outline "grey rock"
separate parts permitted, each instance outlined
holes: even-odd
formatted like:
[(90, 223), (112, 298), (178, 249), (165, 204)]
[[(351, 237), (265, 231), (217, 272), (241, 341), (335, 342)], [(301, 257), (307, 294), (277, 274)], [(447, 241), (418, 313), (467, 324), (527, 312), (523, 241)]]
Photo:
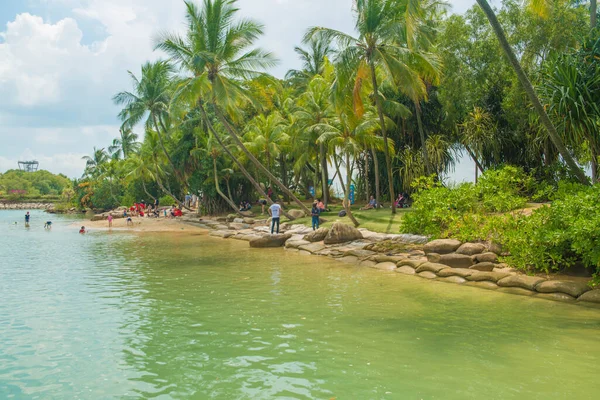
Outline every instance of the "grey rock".
[(424, 249), (425, 253), (431, 253), (446, 254), (451, 253), (457, 250), (461, 246), (461, 242), (457, 240), (453, 239), (439, 239), (428, 242), (426, 245), (425, 243)]
[(596, 290), (591, 290), (581, 295), (578, 299), (578, 301), (582, 301), (596, 303), (600, 303), (600, 289), (594, 289)]
[(540, 298), (554, 301), (569, 302), (575, 302), (577, 299), (574, 297), (564, 293), (557, 292), (553, 293), (538, 293), (535, 298)]
[(337, 258), (337, 260), (338, 260), (345, 263), (353, 264), (358, 262), (358, 258), (354, 256), (343, 256), (345, 257)]
[(294, 219), (297, 219), (305, 217), (305, 215), (304, 211), (295, 209), (292, 209), (287, 212), (288, 215)]
[(263, 248), (282, 247), (285, 243), (291, 236), (290, 234), (279, 234), (277, 235), (266, 235), (260, 238), (250, 240), (250, 247), (255, 248)]
[(235, 219), (231, 222), (237, 223), (239, 224), (244, 223), (244, 219), (242, 218), (233, 218)]
[(436, 273), (444, 269), (449, 268), (447, 265), (428, 262), (421, 264), (417, 269), (416, 267), (416, 272), (418, 273), (426, 271)]
[(361, 249), (352, 249), (350, 250), (345, 252), (344, 255), (346, 255), (355, 256), (362, 259), (372, 256), (375, 252), (367, 250)]
[(470, 256), (454, 253), (449, 254), (444, 254), (440, 256), (440, 260), (438, 262), (453, 268), (467, 268), (474, 264)]
[(498, 255), (492, 252), (485, 252), (487, 253), (478, 254), (474, 256), (475, 261), (479, 263), (486, 262), (497, 263), (498, 261)]
[(437, 253), (428, 253), (426, 256), (428, 261), (431, 262), (435, 263), (439, 263), (441, 259), (441, 255)]
[(243, 219), (243, 223), (250, 225), (253, 225), (255, 223), (255, 219), (247, 217)]
[(495, 266), (496, 265), (490, 262), (481, 262), (479, 263), (478, 263), (469, 267), (471, 269), (481, 271), (493, 271)]
[(492, 252), (498, 255), (501, 255), (502, 253), (502, 246), (498, 243), (494, 242), (490, 242), (492, 243), (488, 244), (487, 249), (490, 252)]
[(362, 267), (374, 267), (377, 263), (375, 261), (369, 260), (365, 260), (358, 264)]
[(298, 247), (299, 250), (307, 251), (311, 253), (316, 253), (326, 248), (325, 244), (319, 243), (312, 243), (308, 244), (305, 244)]
[(336, 244), (348, 242), (361, 239), (363, 238), (361, 232), (352, 226), (341, 223), (334, 223), (324, 240), (324, 244)]
[(396, 272), (408, 275), (413, 275), (416, 273), (415, 269), (409, 266), (405, 265), (399, 267), (394, 271)]
[(381, 270), (392, 271), (397, 269), (397, 267), (395, 263), (391, 262), (380, 262), (382, 263), (377, 263), (373, 268), (379, 269)]
[(449, 277), (444, 277), (437, 279), (444, 282), (446, 282), (460, 284), (464, 283), (467, 281), (465, 279), (459, 276), (447, 276)]
[(456, 252), (456, 253), (470, 256), (484, 252), (486, 250), (486, 246), (484, 244), (480, 243), (465, 243), (459, 247)]
[(310, 242), (316, 242), (323, 241), (329, 232), (329, 228), (319, 228), (319, 229), (309, 233), (308, 234), (304, 236), (304, 240), (306, 240)]
[(310, 242), (303, 240), (295, 240), (289, 239), (291, 240), (286, 241), (285, 246), (287, 248), (298, 248), (301, 246), (310, 244)]
[(437, 273), (439, 277), (444, 277), (457, 276), (463, 278), (465, 278), (471, 275), (477, 271), (471, 269), (457, 268), (447, 268), (442, 270), (441, 270)]
[(497, 282), (499, 286), (504, 287), (518, 287), (529, 290), (534, 291), (536, 286), (545, 280), (545, 279), (533, 276), (519, 275), (515, 275), (513, 276), (509, 276), (501, 279)]
[(435, 273), (428, 271), (425, 271), (417, 273), (418, 276), (428, 279), (433, 279), (437, 278), (437, 275)]
[(405, 259), (407, 260), (403, 260), (398, 263), (397, 262), (397, 267), (408, 266), (414, 269), (418, 268), (421, 265), (427, 262), (427, 260), (417, 259)]
[(573, 297), (578, 297), (591, 289), (586, 283), (569, 281), (548, 280), (540, 283), (535, 287), (536, 291), (543, 293), (556, 293), (554, 292), (563, 293), (569, 295)]
[(229, 231), (211, 231), (209, 234), (209, 236), (219, 237), (224, 238), (228, 238), (234, 235), (236, 233)]
[(490, 271), (476, 271), (466, 278), (471, 281), (489, 281), (496, 282), (511, 275), (508, 273)]
[(391, 256), (380, 254), (376, 254), (378, 255), (375, 255), (370, 259), (376, 262), (393, 262), (397, 264), (397, 263), (406, 259), (406, 257), (404, 256)]

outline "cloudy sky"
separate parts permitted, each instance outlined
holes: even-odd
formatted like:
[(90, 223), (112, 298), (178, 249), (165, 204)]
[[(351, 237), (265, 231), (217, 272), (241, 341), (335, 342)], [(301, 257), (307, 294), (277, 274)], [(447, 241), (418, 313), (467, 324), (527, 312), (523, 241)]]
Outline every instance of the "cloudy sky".
[[(18, 159), (35, 157), (40, 163), (40, 167), (56, 173), (60, 172), (72, 177), (79, 177), (83, 170), (82, 156), (91, 152), (93, 146), (106, 147), (118, 133), (117, 107), (112, 104), (111, 98), (116, 92), (130, 88), (126, 72), (130, 70), (137, 74), (142, 63), (162, 56), (152, 50), (152, 38), (160, 31), (180, 29), (184, 14), (183, 0), (1, 0), (0, 5), (0, 172), (16, 167)], [(266, 25), (266, 34), (259, 45), (276, 53), (282, 63), (270, 72), (281, 78), (288, 69), (300, 67), (292, 47), (300, 43), (303, 34), (309, 26), (321, 25), (350, 32), (352, 28), (351, 0), (238, 0), (243, 16), (259, 20)], [(462, 13), (476, 0), (450, 0), (453, 12)], [(470, 175), (471, 165), (462, 165), (457, 171), (457, 179)]]

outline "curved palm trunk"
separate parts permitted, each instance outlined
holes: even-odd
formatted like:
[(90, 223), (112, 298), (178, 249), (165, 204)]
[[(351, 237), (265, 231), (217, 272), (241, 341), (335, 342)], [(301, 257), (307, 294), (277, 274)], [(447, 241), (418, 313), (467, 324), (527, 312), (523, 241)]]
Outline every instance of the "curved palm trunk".
[(236, 213), (237, 214), (243, 217), (244, 217), (242, 213), (240, 212), (238, 208), (233, 201), (228, 198), (221, 190), (219, 184), (217, 169), (216, 159), (217, 158), (213, 157), (213, 170), (214, 174), (215, 186), (217, 192), (229, 205)]
[(339, 163), (337, 159), (335, 153), (333, 156), (335, 168), (336, 168), (336, 173), (339, 177), (341, 184), (341, 185), (345, 198), (347, 193), (346, 186), (343, 181), (343, 177), (340, 171)]
[[(379, 171), (379, 164), (375, 148), (371, 145), (371, 150), (373, 158), (374, 165), (375, 183), (375, 187), (376, 199), (377, 205), (381, 204), (380, 201), (380, 192)], [(395, 205), (395, 198), (393, 202)], [(367, 199), (369, 198), (368, 196)]]
[(589, 185), (589, 181), (584, 172), (579, 167), (566, 147), (548, 116), (535, 92), (534, 88), (522, 68), (505, 35), (504, 31), (499, 22), (494, 12), (486, 0), (476, 0), (487, 17), (498, 39), (505, 54), (508, 58), (532, 104), (547, 131), (552, 142), (571, 171), (578, 179), (582, 184)]
[(229, 180), (231, 178), (226, 178), (226, 185), (228, 194), (228, 198), (232, 201), (231, 202), (235, 204), (234, 200), (233, 202), (233, 197), (231, 192)]
[[(393, 183), (393, 179), (391, 161), (389, 151), (387, 134), (381, 101), (379, 97), (378, 84), (376, 74), (374, 60), (369, 59), (373, 87), (376, 105), (380, 122), (382, 135), (384, 140), (384, 152), (388, 177), (389, 192), (392, 210), (392, 214), (396, 213), (395, 197)], [(380, 206), (379, 202), (376, 206)]]
[(360, 225), (353, 215), (351, 210), (351, 206), (349, 198), (350, 188), (351, 183), (352, 169), (350, 166), (350, 153), (346, 151), (346, 170), (347, 168), (346, 178), (345, 204), (346, 213), (356, 228)]
[(322, 187), (322, 191), (323, 203), (327, 209), (328, 203), (328, 179), (327, 160), (324, 146), (323, 142), (319, 144), (319, 149), (321, 161), (321, 173)]
[(236, 144), (246, 155), (253, 164), (268, 177), (269, 181), (273, 182), (302, 209), (306, 216), (310, 214), (310, 213), (306, 206), (266, 168), (259, 162), (243, 144), (236, 133), (221, 112), (217, 105), (213, 103), (216, 113), (219, 119), (223, 124)]
[(369, 199), (370, 193), (369, 195), (370, 190), (369, 179), (369, 161), (368, 152), (364, 152), (365, 167), (364, 171), (365, 191), (365, 195), (366, 195), (365, 199)]
[(156, 199), (153, 195), (148, 192), (147, 188), (143, 179), (142, 180), (142, 184), (144, 192), (151, 198), (155, 201), (156, 201)]
[(423, 158), (425, 166), (426, 173), (427, 175), (431, 174), (431, 167), (430, 163), (426, 144), (426, 140), (424, 131), (421, 118), (421, 108), (419, 103), (415, 101), (414, 103), (416, 112), (416, 115), (419, 132), (422, 150)]
[[(203, 106), (199, 103), (199, 108), (206, 124), (219, 144), (239, 168), (242, 173), (255, 188), (260, 195), (271, 205), (275, 203), (267, 196), (267, 195), (261, 187), (259, 183), (255, 180), (238, 159), (231, 152), (225, 145), (220, 138), (212, 125), (209, 120), (205, 110)], [(290, 216), (287, 212), (282, 209), (281, 211), (283, 215), (290, 220), (293, 220), (294, 218)]]
[[(155, 129), (156, 129), (158, 138), (159, 138), (159, 143), (166, 157), (178, 180), (183, 184), (186, 189), (187, 187), (186, 183), (175, 166), (171, 157), (167, 150), (163, 140), (162, 134), (160, 132), (159, 125), (154, 114), (152, 116)], [(166, 133), (166, 129), (163, 124), (161, 120), (160, 123), (165, 131)]]
[(590, 5), (590, 26), (593, 30), (596, 26), (597, 22), (597, 0), (591, 0)]

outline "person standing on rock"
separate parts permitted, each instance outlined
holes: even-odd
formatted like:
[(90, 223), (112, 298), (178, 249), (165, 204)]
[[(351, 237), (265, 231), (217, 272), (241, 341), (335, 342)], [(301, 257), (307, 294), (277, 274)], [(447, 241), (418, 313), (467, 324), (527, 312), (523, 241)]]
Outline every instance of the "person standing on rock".
[(321, 210), (320, 209), (317, 201), (314, 201), (311, 212), (312, 220), (312, 225), (313, 231), (319, 229), (319, 222)]
[(279, 203), (279, 201), (278, 201), (274, 203), (269, 207), (269, 213), (272, 219), (271, 226), (271, 234), (273, 234), (275, 229), (274, 230), (275, 225), (277, 226), (276, 231), (277, 234), (279, 234), (280, 222), (280, 217), (281, 207)]
[(25, 226), (28, 227), (29, 227), (30, 219), (30, 214), (28, 211), (25, 216)]

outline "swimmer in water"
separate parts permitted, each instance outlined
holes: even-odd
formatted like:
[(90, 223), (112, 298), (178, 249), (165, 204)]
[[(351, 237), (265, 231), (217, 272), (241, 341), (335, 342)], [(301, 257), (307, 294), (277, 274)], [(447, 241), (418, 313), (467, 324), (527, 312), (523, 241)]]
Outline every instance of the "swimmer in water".
[(86, 232), (85, 226), (82, 226), (80, 230), (79, 231), (80, 234), (85, 234)]
[(52, 222), (53, 221), (47, 221), (44, 226), (44, 228), (49, 230), (50, 228), (51, 230)]

